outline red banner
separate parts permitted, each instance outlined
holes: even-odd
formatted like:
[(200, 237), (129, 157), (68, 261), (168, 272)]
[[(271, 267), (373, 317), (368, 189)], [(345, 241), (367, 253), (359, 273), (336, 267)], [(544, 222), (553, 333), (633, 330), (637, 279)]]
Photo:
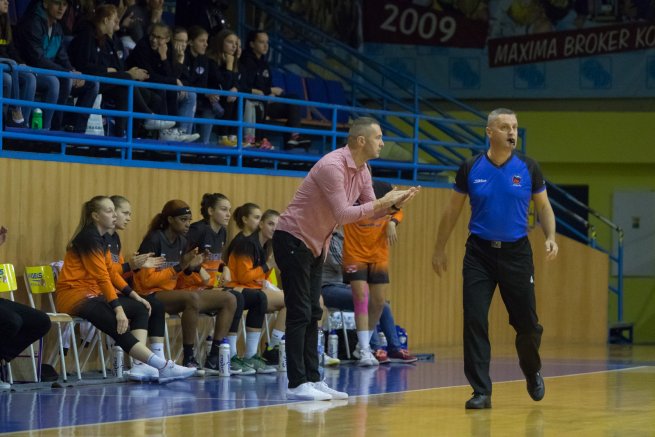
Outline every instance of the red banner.
[(389, 0), (365, 0), (363, 10), (362, 19), (364, 38), (364, 42), (421, 45), (468, 48), (484, 48), (488, 29), (488, 22), (470, 19), (461, 11), (455, 9), (449, 10), (444, 8), (440, 10)]
[(597, 27), (577, 30), (553, 32), (505, 38), (490, 39), (488, 43), (489, 47), (489, 67), (498, 67), (591, 56), (613, 53), (647, 49), (655, 47), (655, 24), (643, 22), (631, 24)]

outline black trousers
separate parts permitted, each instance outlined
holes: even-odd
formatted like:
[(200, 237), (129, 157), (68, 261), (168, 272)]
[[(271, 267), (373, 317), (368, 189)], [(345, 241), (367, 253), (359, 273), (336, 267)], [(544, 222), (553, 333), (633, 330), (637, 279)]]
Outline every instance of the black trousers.
[(541, 369), (539, 349), (543, 328), (538, 322), (534, 289), (534, 271), (531, 246), (527, 237), (512, 243), (493, 244), (472, 234), (467, 240), (463, 268), (464, 343), (464, 358), (465, 374), (475, 393), (490, 395), (493, 390), (489, 374), (490, 352), (491, 352), (488, 333), (488, 314), (494, 291), (498, 284), (504, 304), (509, 314), (509, 321), (517, 333), (515, 343), (519, 359), (519, 365), (525, 375), (532, 375)]
[(117, 329), (117, 324), (115, 312), (103, 297), (90, 298), (82, 302), (76, 309), (76, 314), (88, 320), (97, 328), (114, 339), (119, 346), (127, 353), (139, 342), (131, 332), (132, 330), (148, 328), (149, 320), (148, 312), (145, 306), (139, 302), (128, 297), (120, 296), (118, 298), (129, 321), (128, 331), (122, 334), (118, 334)]
[(0, 358), (8, 362), (17, 356), (31, 344), (46, 334), (50, 328), (51, 324), (49, 317), (43, 312), (21, 304), (5, 299), (0, 299)]
[(318, 340), (318, 322), (322, 316), (322, 310), (320, 306), (321, 282), (323, 262), (323, 256), (316, 257), (302, 241), (288, 233), (283, 231), (275, 231), (273, 238), (273, 247), (275, 259), (282, 274), (282, 285), (287, 313), (285, 339), (287, 364), (288, 388), (294, 388), (306, 382), (318, 382), (320, 378), (317, 350)]

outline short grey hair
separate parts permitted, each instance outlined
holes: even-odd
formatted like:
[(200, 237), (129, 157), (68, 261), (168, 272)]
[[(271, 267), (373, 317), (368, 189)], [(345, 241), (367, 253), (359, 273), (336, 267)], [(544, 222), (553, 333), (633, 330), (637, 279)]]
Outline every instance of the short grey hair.
[(380, 124), (376, 119), (369, 117), (359, 117), (353, 121), (350, 127), (349, 132), (349, 138), (355, 138), (359, 136), (367, 136), (371, 130), (371, 126)]
[(487, 120), (487, 125), (489, 126), (498, 116), (503, 115), (516, 115), (515, 112), (509, 109), (505, 108), (497, 108), (489, 113)]

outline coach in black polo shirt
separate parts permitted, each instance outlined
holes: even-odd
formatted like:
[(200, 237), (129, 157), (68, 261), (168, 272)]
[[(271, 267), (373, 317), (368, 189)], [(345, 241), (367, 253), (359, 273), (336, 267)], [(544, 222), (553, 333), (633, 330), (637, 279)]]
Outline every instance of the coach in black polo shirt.
[(531, 246), (527, 237), (528, 229), (527, 217), (530, 200), (533, 199), (546, 240), (547, 259), (554, 259), (558, 251), (555, 235), (555, 217), (547, 195), (544, 180), (536, 161), (515, 152), (518, 125), (516, 115), (510, 110), (501, 108), (490, 112), (486, 129), (490, 144), (487, 152), (469, 159), (459, 167), (451, 200), (441, 219), (432, 261), (435, 272), (440, 276), (447, 266), (445, 246), (468, 195), (471, 206), (470, 232), (463, 264), (464, 358), (465, 374), (474, 391), (473, 396), (466, 404), (467, 409), (491, 408), (492, 386), (489, 372), (490, 348), (488, 333), (488, 313), (494, 290), (498, 286), (509, 315), (510, 323), (516, 331), (516, 346), (520, 366), (526, 378), (528, 392), (534, 401), (542, 400), (545, 392), (544, 381), (540, 374), (541, 364), (539, 349), (543, 327), (538, 323), (534, 290), (534, 271)]

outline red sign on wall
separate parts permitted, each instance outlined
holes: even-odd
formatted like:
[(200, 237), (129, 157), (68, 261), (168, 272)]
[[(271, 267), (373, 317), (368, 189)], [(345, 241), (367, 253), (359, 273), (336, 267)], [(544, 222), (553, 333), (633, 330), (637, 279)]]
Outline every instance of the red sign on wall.
[(364, 42), (421, 45), (468, 48), (483, 48), (487, 37), (488, 21), (469, 19), (464, 11), (453, 9), (445, 9), (439, 10), (432, 8), (413, 5), (390, 0), (364, 0), (362, 19), (364, 38)]

